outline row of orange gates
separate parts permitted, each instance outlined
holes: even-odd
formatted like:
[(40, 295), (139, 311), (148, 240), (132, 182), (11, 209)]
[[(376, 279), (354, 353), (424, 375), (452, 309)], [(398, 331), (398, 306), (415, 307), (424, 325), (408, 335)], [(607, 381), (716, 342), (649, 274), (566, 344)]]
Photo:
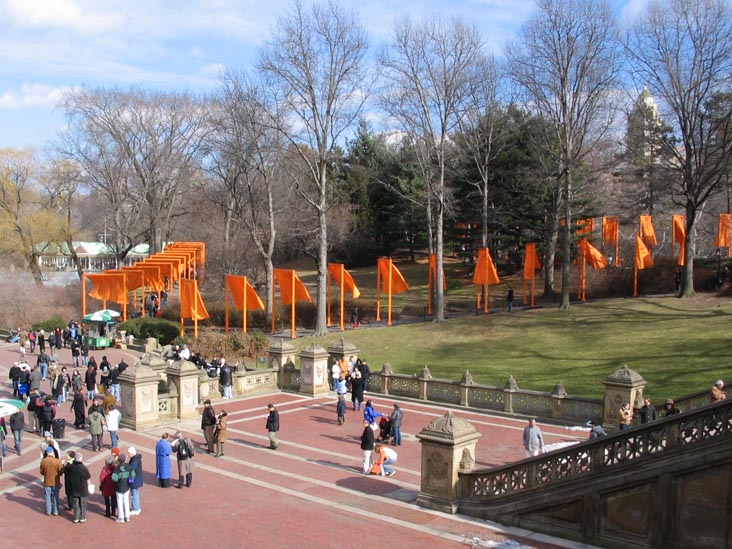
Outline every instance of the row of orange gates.
[[(126, 319), (129, 296), (141, 288), (140, 313), (145, 314), (144, 298), (147, 293), (167, 291), (172, 296), (177, 281), (179, 294), (181, 335), (185, 330), (184, 319), (192, 319), (194, 327), (194, 336), (198, 336), (198, 321), (209, 317), (198, 287), (198, 279), (203, 275), (206, 257), (205, 243), (201, 242), (176, 242), (167, 245), (164, 250), (130, 266), (98, 273), (85, 273), (82, 278), (82, 315), (86, 314), (86, 296), (101, 300), (105, 309), (109, 300), (122, 306), (122, 319)], [(576, 234), (580, 238), (578, 250), (578, 299), (586, 300), (587, 265), (598, 271), (608, 266), (607, 258), (588, 241), (594, 232), (594, 219), (576, 220)], [(386, 297), (387, 325), (392, 325), (392, 296), (409, 290), (409, 284), (390, 258), (379, 258), (377, 262), (377, 297), (376, 320), (381, 321), (381, 293)], [(291, 337), (296, 338), (296, 301), (313, 302), (309, 292), (294, 270), (274, 268), (273, 303), (279, 286), (280, 303), (291, 306)], [(263, 302), (245, 276), (227, 274), (225, 284), (225, 329), (229, 331), (229, 295), (237, 311), (264, 310)], [(653, 266), (651, 250), (657, 243), (652, 217), (647, 214), (639, 217), (639, 230), (635, 233), (634, 296), (638, 296), (638, 271)], [(340, 329), (345, 330), (345, 294), (350, 293), (355, 300), (361, 295), (351, 275), (343, 264), (328, 263), (327, 325), (331, 326), (331, 288), (334, 283), (339, 288)], [(489, 285), (501, 283), (488, 248), (478, 249), (477, 262), (472, 281), (478, 288), (476, 308), (489, 312)], [(525, 245), (523, 273), (524, 303), (534, 305), (535, 277), (542, 264), (534, 242)], [(620, 236), (618, 217), (605, 215), (602, 219), (602, 248), (614, 247), (614, 266), (620, 266), (619, 251)], [(732, 255), (732, 214), (720, 214), (715, 246), (728, 248), (728, 255)], [(678, 266), (684, 265), (685, 220), (683, 215), (672, 215), (672, 246), (679, 244)], [(429, 254), (428, 314), (432, 314), (432, 295), (438, 279), (435, 254)], [(247, 313), (242, 313), (242, 331), (247, 332)], [(272, 316), (272, 334), (276, 331), (274, 314)], [(94, 287), (87, 294), (87, 281)], [(443, 288), (448, 287), (443, 273)]]

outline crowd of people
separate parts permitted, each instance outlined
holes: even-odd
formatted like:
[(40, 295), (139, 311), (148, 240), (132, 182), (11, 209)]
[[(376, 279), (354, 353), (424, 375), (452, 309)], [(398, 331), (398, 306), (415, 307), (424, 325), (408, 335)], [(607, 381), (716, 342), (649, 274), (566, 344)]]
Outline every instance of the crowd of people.
[[(81, 450), (69, 451), (64, 459), (53, 435), (54, 423), (60, 405), (68, 401), (74, 416), (74, 428), (89, 430), (91, 452), (102, 452), (105, 445), (104, 434), (108, 433), (109, 452), (98, 478), (98, 488), (105, 501), (105, 516), (114, 518), (119, 524), (129, 522), (131, 517), (141, 513), (140, 490), (143, 485), (142, 458), (134, 447), (128, 447), (125, 455), (119, 449), (120, 408), (120, 376), (128, 366), (124, 361), (112, 365), (105, 355), (99, 364), (76, 341), (81, 331), (73, 331), (70, 324), (68, 338), (65, 329), (59, 337), (45, 340), (43, 331), (39, 332), (35, 345), (22, 344), (31, 353), (38, 349), (37, 361), (31, 366), (24, 352), (10, 370), (14, 395), (24, 399), (26, 405), (0, 424), (3, 434), (8, 426), (13, 435), (15, 450), (21, 456), (24, 430), (42, 434), (40, 472), (43, 482), (47, 515), (58, 515), (61, 482), (66, 487), (67, 509), (72, 510), (75, 524), (87, 521), (87, 500), (96, 490)], [(351, 411), (361, 413), (363, 429), (360, 439), (362, 473), (393, 477), (398, 459), (396, 448), (402, 444), (401, 430), (404, 412), (397, 402), (388, 413), (378, 411), (372, 400), (364, 400), (364, 392), (368, 390), (370, 371), (368, 364), (361, 359), (347, 360), (344, 356), (333, 364), (330, 371), (332, 391), (336, 393), (336, 424), (345, 425), (348, 414), (347, 396), (350, 392)], [(178, 431), (172, 436), (165, 431), (155, 446), (155, 476), (160, 487), (168, 488), (174, 478), (172, 458), (176, 457), (178, 490), (192, 485), (195, 466), (196, 446), (188, 436)], [(201, 416), (201, 428), (205, 444), (202, 451), (214, 457), (223, 457), (227, 436), (227, 411), (215, 412), (211, 400), (205, 400)], [(173, 349), (173, 360), (192, 360), (219, 379), (223, 399), (231, 399), (235, 366), (230, 366), (223, 357), (207, 362), (184, 345)], [(618, 409), (618, 426), (621, 431), (630, 427), (637, 418), (643, 424), (681, 412), (670, 398), (658, 411), (647, 397), (637, 412), (626, 402)], [(544, 437), (535, 419), (530, 419), (523, 431), (523, 444), (526, 457), (540, 455), (545, 449)], [(270, 448), (275, 451), (279, 446), (280, 414), (273, 403), (267, 406), (266, 427)], [(51, 352), (58, 342), (72, 350), (72, 372), (46, 352), (46, 342)], [(709, 399), (712, 403), (725, 399), (724, 383), (719, 379), (711, 389)], [(607, 435), (602, 426), (590, 420), (590, 440)], [(48, 383), (48, 394), (41, 391), (44, 380)], [(18, 338), (30, 341), (30, 335), (21, 333)], [(28, 427), (25, 421), (24, 411), (28, 413)]]

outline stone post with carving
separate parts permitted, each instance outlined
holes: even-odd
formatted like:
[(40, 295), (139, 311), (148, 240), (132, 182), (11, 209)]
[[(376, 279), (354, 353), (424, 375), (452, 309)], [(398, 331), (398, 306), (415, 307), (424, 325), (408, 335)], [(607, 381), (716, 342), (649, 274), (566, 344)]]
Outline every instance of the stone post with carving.
[(424, 400), (428, 400), (428, 394), (429, 382), (433, 378), (429, 369), (426, 365), (421, 371), (420, 375), (418, 379), (419, 383), (419, 399)]
[(471, 471), (475, 462), (477, 440), (481, 435), (474, 426), (464, 419), (454, 416), (450, 409), (445, 415), (430, 422), (417, 436), (421, 444), (421, 485), (417, 500), (418, 505), (443, 512), (456, 513), (458, 509), (459, 487), (458, 473)]
[(551, 396), (551, 417), (556, 418), (561, 418), (563, 413), (562, 408), (562, 401), (567, 395), (566, 389), (561, 382), (557, 382), (552, 391)]
[(317, 345), (310, 345), (301, 351), (299, 355), (301, 368), (300, 385), (300, 392), (310, 395), (316, 395), (328, 393), (330, 389), (329, 384), (328, 351)]
[(280, 373), (285, 364), (289, 363), (294, 365), (296, 356), (296, 351), (295, 347), (283, 339), (277, 338), (272, 338), (270, 346), (268, 350), (268, 358), (269, 368), (276, 370), (278, 388), (283, 389)]
[(360, 351), (355, 345), (340, 338), (338, 341), (327, 347), (327, 351), (329, 355), (327, 366), (330, 367), (344, 356), (349, 364), (358, 358)]
[(148, 355), (119, 375), (121, 403), (121, 426), (137, 430), (154, 427), (160, 424), (158, 409), (158, 385), (160, 377), (149, 364), (150, 356)]
[(197, 407), (199, 403), (199, 369), (192, 363), (185, 360), (171, 362), (166, 369), (166, 373), (170, 382), (175, 385), (178, 395), (177, 417), (181, 420), (189, 419), (198, 416), (198, 412)]
[(509, 413), (513, 413), (513, 403), (515, 396), (515, 394), (519, 388), (515, 380), (511, 374), (506, 382), (504, 389), (504, 412)]
[(469, 392), (470, 388), (474, 383), (472, 375), (469, 371), (466, 371), (464, 375), (462, 376), (460, 384), (460, 402), (461, 406), (469, 406)]
[(603, 423), (606, 425), (618, 426), (618, 411), (622, 404), (629, 403), (633, 409), (637, 409), (643, 406), (643, 395), (646, 384), (645, 379), (637, 372), (629, 368), (627, 364), (609, 375), (604, 382), (605, 390), (603, 413)]

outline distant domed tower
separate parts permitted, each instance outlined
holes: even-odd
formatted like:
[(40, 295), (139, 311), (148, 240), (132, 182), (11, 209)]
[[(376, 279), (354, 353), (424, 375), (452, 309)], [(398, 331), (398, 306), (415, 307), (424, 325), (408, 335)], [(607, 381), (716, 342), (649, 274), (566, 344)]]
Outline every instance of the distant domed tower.
[(636, 100), (633, 108), (628, 116), (626, 140), (629, 156), (636, 159), (651, 159), (657, 155), (654, 148), (661, 136), (662, 124), (657, 105), (646, 86)]

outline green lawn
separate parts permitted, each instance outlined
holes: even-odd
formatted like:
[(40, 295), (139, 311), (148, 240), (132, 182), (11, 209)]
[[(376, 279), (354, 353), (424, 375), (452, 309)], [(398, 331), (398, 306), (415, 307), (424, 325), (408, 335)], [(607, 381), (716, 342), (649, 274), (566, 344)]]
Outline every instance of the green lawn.
[(314, 342), (324, 347), (342, 337), (357, 346), (372, 368), (378, 369), (387, 361), (397, 373), (416, 374), (427, 364), (434, 377), (457, 379), (468, 369), (477, 382), (502, 386), (512, 374), (521, 388), (548, 391), (560, 380), (571, 395), (600, 397), (604, 390), (602, 382), (608, 374), (625, 364), (645, 377), (651, 397), (657, 402), (668, 397), (676, 397), (710, 386), (718, 378), (729, 379), (730, 337), (732, 301), (704, 296), (692, 300), (682, 300), (672, 297), (610, 300), (574, 305), (567, 312), (551, 308), (473, 316), (449, 320), (441, 324), (425, 323), (349, 331), (315, 339), (301, 338), (292, 343), (299, 349)]

